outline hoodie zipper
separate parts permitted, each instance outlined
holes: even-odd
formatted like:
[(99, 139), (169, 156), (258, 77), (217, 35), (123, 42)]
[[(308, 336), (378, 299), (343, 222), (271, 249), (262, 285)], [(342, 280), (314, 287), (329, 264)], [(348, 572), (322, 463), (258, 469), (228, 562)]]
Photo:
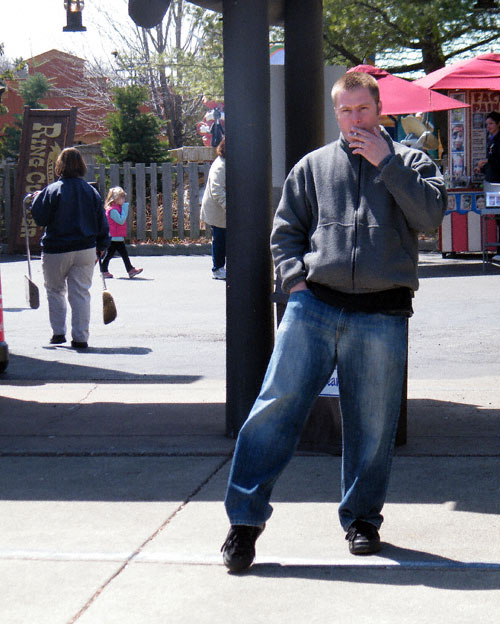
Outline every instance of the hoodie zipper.
[(356, 202), (356, 206), (354, 214), (354, 240), (352, 258), (352, 286), (354, 290), (355, 276), (356, 262), (357, 246), (358, 224), (358, 212), (360, 200), (361, 179), (362, 161), (363, 160), (362, 156), (358, 155), (359, 160), (358, 167), (357, 193)]

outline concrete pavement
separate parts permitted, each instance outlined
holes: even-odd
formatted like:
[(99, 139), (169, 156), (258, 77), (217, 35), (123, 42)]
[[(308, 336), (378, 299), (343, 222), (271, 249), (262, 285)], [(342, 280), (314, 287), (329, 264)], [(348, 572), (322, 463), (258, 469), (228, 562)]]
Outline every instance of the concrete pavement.
[[(42, 307), (36, 311), (25, 308), (23, 277), (26, 265), (21, 259), (2, 257), (5, 329), (11, 357), (7, 371), (0, 378), (0, 576), (2, 580), (1, 623), (110, 624), (182, 622), (359, 622), (491, 622), (497, 619), (500, 591), (500, 389), (498, 380), (500, 268), (489, 265), (484, 273), (478, 258), (446, 259), (431, 253), (421, 255), (421, 284), (410, 325), (408, 444), (397, 450), (381, 535), (385, 545), (380, 555), (358, 559), (350, 555), (337, 519), (340, 485), (340, 458), (321, 454), (297, 454), (277, 485), (273, 498), (275, 513), (257, 544), (256, 565), (245, 575), (229, 575), (222, 565), (219, 549), (227, 530), (223, 499), (233, 441), (224, 437), (224, 283), (211, 280), (209, 256), (141, 257), (132, 261), (145, 269), (141, 279), (114, 279), (107, 284), (118, 306), (118, 320), (105, 327), (100, 317), (100, 283), (95, 279), (90, 347), (87, 354), (46, 344), (50, 335), (39, 261), (35, 260), (34, 278), (41, 291)], [(114, 259), (110, 270), (120, 276), (121, 260)]]

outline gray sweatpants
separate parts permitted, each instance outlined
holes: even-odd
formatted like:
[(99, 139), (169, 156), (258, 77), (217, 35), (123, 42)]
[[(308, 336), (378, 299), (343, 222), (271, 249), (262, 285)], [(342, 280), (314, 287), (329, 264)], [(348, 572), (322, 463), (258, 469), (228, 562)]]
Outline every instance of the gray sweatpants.
[(64, 335), (66, 331), (66, 313), (67, 309), (66, 294), (71, 308), (71, 317), (72, 339), (79, 342), (87, 342), (89, 335), (90, 313), (90, 292), (96, 257), (96, 248), (89, 248), (84, 250), (52, 254), (42, 253), (42, 265), (48, 302), (50, 323), (54, 335)]

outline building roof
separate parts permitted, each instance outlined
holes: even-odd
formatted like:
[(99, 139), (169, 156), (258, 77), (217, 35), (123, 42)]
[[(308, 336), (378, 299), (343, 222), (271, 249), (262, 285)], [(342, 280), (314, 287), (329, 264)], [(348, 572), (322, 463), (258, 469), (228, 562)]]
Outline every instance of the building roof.
[(14, 124), (16, 115), (22, 114), (24, 109), (24, 103), (19, 91), (20, 84), (30, 75), (40, 73), (46, 76), (50, 85), (49, 94), (40, 100), (49, 109), (65, 109), (77, 106), (77, 122), (75, 134), (75, 141), (86, 143), (99, 140), (108, 135), (105, 125), (105, 119), (107, 114), (115, 110), (108, 91), (108, 79), (104, 76), (91, 76), (87, 74), (85, 59), (54, 49), (27, 59), (27, 71), (18, 75), (15, 80), (7, 81), (7, 91), (3, 97), (2, 102), (7, 107), (8, 112), (0, 116), (0, 135), (5, 126)]
[(57, 58), (61, 60), (64, 59), (69, 62), (73, 64), (79, 64), (83, 67), (86, 61), (83, 59), (72, 54), (55, 49), (52, 49), (45, 52), (39, 54), (27, 60), (28, 64), (33, 63), (38, 67)]

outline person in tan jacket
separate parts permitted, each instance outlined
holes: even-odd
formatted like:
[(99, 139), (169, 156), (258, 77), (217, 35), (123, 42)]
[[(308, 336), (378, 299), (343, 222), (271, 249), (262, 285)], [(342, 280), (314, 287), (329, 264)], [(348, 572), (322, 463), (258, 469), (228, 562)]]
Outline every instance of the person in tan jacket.
[(217, 147), (217, 157), (212, 164), (210, 168), (205, 191), (203, 197), (201, 211), (202, 220), (212, 228), (212, 257), (213, 261), (212, 276), (215, 279), (226, 280), (226, 274), (225, 266), (226, 256), (226, 197), (225, 174), (225, 136)]

